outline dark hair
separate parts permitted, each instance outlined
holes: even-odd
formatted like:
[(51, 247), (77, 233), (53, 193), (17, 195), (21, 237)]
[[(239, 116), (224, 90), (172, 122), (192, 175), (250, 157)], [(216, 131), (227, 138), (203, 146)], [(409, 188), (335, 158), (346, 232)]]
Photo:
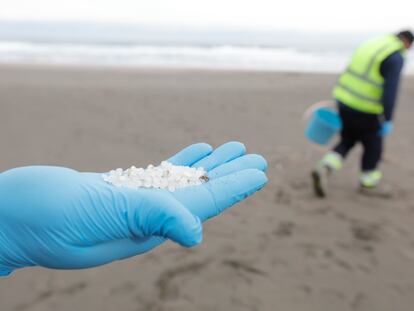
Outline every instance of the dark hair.
[(399, 37), (399, 38), (407, 40), (410, 44), (412, 44), (414, 40), (414, 36), (412, 32), (408, 30), (404, 30), (397, 33), (397, 37)]

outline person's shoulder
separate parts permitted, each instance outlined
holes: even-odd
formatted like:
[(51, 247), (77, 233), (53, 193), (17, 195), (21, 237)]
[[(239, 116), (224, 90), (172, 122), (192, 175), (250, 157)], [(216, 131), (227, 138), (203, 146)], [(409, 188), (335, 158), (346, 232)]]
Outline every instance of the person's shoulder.
[(381, 70), (382, 75), (387, 75), (387, 73), (397, 72), (400, 71), (403, 66), (404, 60), (402, 53), (398, 51), (389, 56), (382, 62), (380, 70)]
[(387, 57), (384, 61), (385, 62), (390, 63), (388, 64), (400, 65), (404, 62), (404, 58), (402, 52), (400, 51), (398, 51), (394, 53)]

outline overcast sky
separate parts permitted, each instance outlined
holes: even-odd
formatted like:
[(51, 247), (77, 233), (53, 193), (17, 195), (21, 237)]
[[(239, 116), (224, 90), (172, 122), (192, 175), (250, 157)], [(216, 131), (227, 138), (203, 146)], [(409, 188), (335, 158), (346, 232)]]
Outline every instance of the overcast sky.
[(142, 0), (0, 0), (0, 19), (26, 20), (102, 21), (144, 23), (149, 24), (162, 24), (229, 27), (314, 30), (338, 31), (393, 31), (402, 27), (414, 28), (414, 1), (408, 0), (393, 0), (392, 5), (388, 2), (376, 0), (349, 0), (345, 1), (325, 0), (300, 1), (294, 0), (277, 1), (273, 0)]

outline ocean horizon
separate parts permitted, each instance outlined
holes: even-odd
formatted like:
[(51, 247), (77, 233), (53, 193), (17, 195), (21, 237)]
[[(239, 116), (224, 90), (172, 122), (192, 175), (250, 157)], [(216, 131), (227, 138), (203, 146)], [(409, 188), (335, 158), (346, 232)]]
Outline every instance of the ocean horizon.
[[(221, 69), (242, 70), (317, 72), (337, 73), (344, 69), (354, 48), (362, 41), (379, 33), (342, 33), (269, 30), (231, 29), (159, 26), (128, 24), (73, 22), (34, 22), (0, 21), (0, 63), (13, 64), (37, 64), (118, 66), (172, 68)], [(414, 74), (414, 53), (410, 52), (405, 70), (409, 74)]]

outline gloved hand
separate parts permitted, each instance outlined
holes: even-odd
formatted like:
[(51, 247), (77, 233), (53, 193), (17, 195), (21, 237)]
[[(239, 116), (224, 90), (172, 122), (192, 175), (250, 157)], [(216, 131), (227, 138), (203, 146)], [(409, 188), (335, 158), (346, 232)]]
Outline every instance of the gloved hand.
[(386, 121), (382, 123), (381, 128), (379, 132), (379, 134), (381, 137), (385, 137), (389, 135), (392, 131), (393, 129), (393, 125), (392, 121)]
[(16, 168), (0, 174), (0, 275), (9, 275), (14, 269), (31, 266), (39, 266), (60, 269), (73, 269), (93, 267), (146, 252), (169, 239), (183, 246), (189, 247), (199, 244), (202, 239), (202, 222), (219, 214), (227, 208), (251, 195), (262, 188), (268, 182), (264, 172), (267, 165), (265, 160), (259, 155), (245, 155), (245, 148), (241, 143), (230, 142), (214, 150), (208, 144), (197, 144), (187, 147), (168, 160), (174, 164), (204, 167), (211, 180), (201, 185), (179, 189), (174, 192), (157, 189), (138, 189), (118, 188), (103, 181), (101, 173), (81, 173), (68, 168), (39, 166)]

